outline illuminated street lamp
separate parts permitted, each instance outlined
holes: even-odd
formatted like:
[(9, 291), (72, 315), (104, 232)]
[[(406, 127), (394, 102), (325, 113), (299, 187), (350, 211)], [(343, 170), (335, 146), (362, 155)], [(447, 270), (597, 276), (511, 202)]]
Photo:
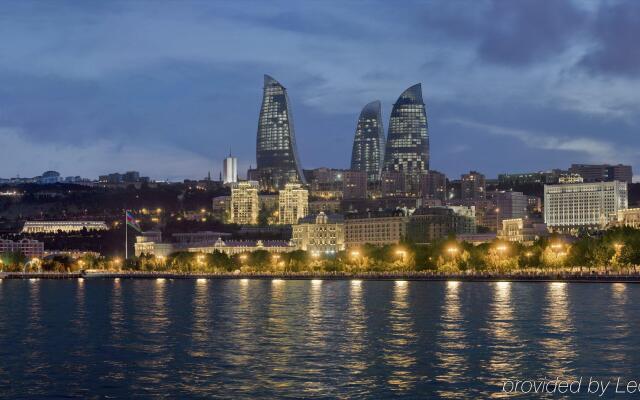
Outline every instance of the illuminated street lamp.
[(245, 254), (241, 254), (243, 255), (239, 255), (241, 256), (239, 257), (241, 261), (244, 261), (242, 262), (246, 261), (247, 257), (247, 255)]
[(447, 252), (452, 258), (455, 257), (456, 253), (459, 251), (457, 247), (453, 246), (451, 246), (446, 249)]
[(356, 250), (353, 251), (352, 250), (350, 254), (352, 258), (358, 258), (360, 256), (360, 252)]
[(395, 254), (399, 257), (400, 257), (403, 262), (404, 262), (406, 255), (407, 254), (405, 250), (396, 250)]
[(617, 252), (620, 252), (621, 250), (624, 246), (624, 244), (620, 243), (614, 243), (614, 247)]

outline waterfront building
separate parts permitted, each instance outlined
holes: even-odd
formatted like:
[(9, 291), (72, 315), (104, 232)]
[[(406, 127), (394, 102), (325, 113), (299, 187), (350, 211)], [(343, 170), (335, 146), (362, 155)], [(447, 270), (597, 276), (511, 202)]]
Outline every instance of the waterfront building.
[(356, 171), (348, 170), (343, 172), (343, 189), (342, 198), (347, 200), (354, 199), (367, 199), (367, 189), (368, 179), (366, 171)]
[(279, 223), (292, 225), (297, 223), (299, 219), (305, 217), (308, 213), (308, 199), (309, 195), (308, 190), (304, 188), (301, 184), (290, 183), (285, 185), (284, 189), (280, 190), (279, 195)]
[(229, 223), (242, 224), (257, 224), (258, 222), (259, 209), (258, 186), (258, 182), (252, 181), (242, 181), (233, 185), (231, 189), (231, 196), (229, 218)]
[(365, 172), (368, 182), (374, 182), (379, 180), (383, 161), (385, 144), (384, 131), (381, 113), (381, 105), (380, 101), (375, 101), (366, 105), (361, 112), (358, 119), (352, 151), (351, 164), (351, 170)]
[(619, 226), (632, 227), (630, 228), (640, 229), (640, 208), (631, 208), (629, 209), (619, 210), (617, 214), (617, 225)]
[(26, 221), (21, 232), (22, 233), (30, 234), (43, 233), (57, 233), (61, 232), (65, 233), (72, 232), (79, 232), (84, 230), (91, 231), (107, 230), (108, 228), (107, 224), (103, 221)]
[(429, 170), (421, 175), (420, 184), (420, 194), (423, 199), (430, 200), (439, 200), (443, 202), (447, 201), (447, 178), (445, 174), (434, 170)]
[(524, 218), (527, 214), (527, 197), (522, 192), (504, 191), (500, 191), (495, 194), (496, 209), (498, 221), (497, 222), (498, 226), (501, 226), (502, 220), (509, 219)]
[(629, 165), (624, 165), (620, 164), (616, 165), (602, 164), (572, 164), (569, 170), (570, 173), (579, 175), (583, 178), (584, 182), (589, 182), (617, 181), (631, 183), (633, 176), (632, 167)]
[(444, 207), (427, 207), (418, 209), (409, 217), (406, 234), (408, 239), (415, 243), (422, 244), (427, 244), (446, 237), (451, 234), (472, 234), (476, 233), (475, 226), (475, 215), (470, 215), (458, 214), (452, 208)]
[(399, 242), (406, 237), (406, 230), (408, 219), (407, 213), (400, 211), (395, 211), (391, 212), (380, 212), (374, 213), (370, 212), (360, 213), (353, 215), (347, 215), (345, 219), (345, 243), (347, 248), (360, 246), (366, 244), (378, 245), (395, 244)]
[(223, 164), (223, 172), (222, 170), (223, 178), (223, 183), (226, 184), (236, 183), (238, 181), (237, 162), (237, 158), (230, 155), (224, 159)]
[(323, 211), (316, 215), (310, 215), (300, 220), (297, 224), (292, 226), (292, 240), (297, 249), (308, 251), (314, 254), (334, 254), (345, 249), (345, 242), (344, 221), (342, 215), (332, 214), (327, 215)]
[(512, 219), (506, 219), (502, 220), (502, 228), (499, 233), (498, 238), (504, 240), (512, 242), (517, 242), (526, 244), (530, 244), (542, 237), (548, 236), (549, 233), (546, 226), (542, 221), (538, 221), (526, 218), (516, 218)]
[(473, 201), (482, 200), (486, 198), (486, 180), (484, 175), (476, 171), (471, 171), (467, 174), (463, 174), (461, 177), (461, 182), (460, 197), (464, 202), (469, 200)]
[(592, 229), (604, 228), (609, 223), (617, 219), (618, 212), (628, 208), (627, 182), (604, 182), (546, 185), (544, 189), (544, 221), (551, 230), (571, 232), (581, 228)]
[(421, 84), (416, 84), (403, 92), (393, 106), (390, 119), (384, 157), (383, 167), (385, 171), (402, 173), (405, 177), (405, 192), (418, 194), (420, 175), (429, 169), (429, 139), (426, 112), (422, 94)]
[(271, 253), (284, 253), (296, 250), (296, 246), (290, 241), (274, 240), (247, 240), (239, 241), (218, 239), (214, 242), (205, 244), (189, 243), (162, 243), (147, 241), (135, 242), (135, 255), (139, 257), (144, 254), (159, 257), (167, 257), (176, 252), (181, 251), (185, 252), (210, 253), (218, 252), (226, 254), (230, 256), (262, 250)]
[(470, 243), (476, 246), (481, 244), (490, 243), (496, 240), (497, 236), (495, 232), (491, 233), (486, 233), (464, 234), (460, 234), (455, 236), (458, 241)]
[(25, 257), (30, 258), (39, 258), (43, 257), (44, 251), (44, 243), (39, 241), (25, 238), (15, 241), (8, 239), (4, 239), (0, 238), (0, 253), (22, 253)]
[(297, 182), (306, 183), (302, 172), (296, 145), (295, 133), (288, 95), (285, 87), (271, 77), (265, 74), (263, 98), (259, 119), (257, 138), (256, 157), (257, 163), (256, 174), (259, 178), (261, 188), (274, 191), (282, 188), (288, 183)]

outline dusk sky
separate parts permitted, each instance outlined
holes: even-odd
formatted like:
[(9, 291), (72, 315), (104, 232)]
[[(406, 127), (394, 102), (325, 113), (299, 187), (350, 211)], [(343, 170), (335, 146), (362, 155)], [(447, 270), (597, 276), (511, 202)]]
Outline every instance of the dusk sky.
[(431, 142), (431, 167), (453, 177), (474, 168), (492, 178), (503, 172), (524, 172), (568, 167), (572, 163), (632, 163), (636, 177), (640, 177), (640, 1), (449, 0), (435, 1), (198, 1), (129, 1), (6, 1), (0, 9), (0, 177), (35, 176), (49, 169), (90, 178), (113, 171), (137, 170), (155, 179), (202, 178), (211, 170), (216, 178), (228, 149), (238, 158), (242, 177), (250, 164), (255, 166), (255, 142), (264, 73), (273, 76), (288, 89), (302, 166), (306, 169), (322, 166), (348, 168), (357, 116), (365, 104), (378, 98), (382, 103), (386, 133), (391, 105), (408, 86), (422, 82)]

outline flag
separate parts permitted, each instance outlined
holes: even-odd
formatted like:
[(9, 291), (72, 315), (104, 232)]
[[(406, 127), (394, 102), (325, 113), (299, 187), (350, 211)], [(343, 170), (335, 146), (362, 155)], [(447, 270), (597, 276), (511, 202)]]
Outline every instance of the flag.
[(140, 227), (133, 216), (130, 211), (125, 211), (126, 219), (126, 223), (129, 227), (130, 226), (136, 230), (141, 233), (142, 231)]

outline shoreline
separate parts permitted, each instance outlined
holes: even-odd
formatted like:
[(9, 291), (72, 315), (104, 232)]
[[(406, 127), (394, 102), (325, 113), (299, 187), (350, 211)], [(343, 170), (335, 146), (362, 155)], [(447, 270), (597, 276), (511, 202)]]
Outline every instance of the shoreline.
[(39, 273), (4, 272), (0, 274), (0, 279), (15, 279), (19, 280), (30, 279), (138, 279), (200, 279), (223, 280), (251, 279), (256, 280), (346, 280), (387, 281), (403, 280), (408, 281), (425, 281), (440, 282), (447, 281), (470, 282), (542, 282), (601, 283), (640, 283), (640, 273), (628, 274), (606, 273), (549, 273), (527, 274), (523, 273), (515, 274), (484, 273), (462, 274), (446, 274), (415, 272), (381, 273), (360, 273), (356, 274), (338, 273), (283, 273), (279, 274), (269, 273), (260, 274), (208, 273), (139, 272)]

